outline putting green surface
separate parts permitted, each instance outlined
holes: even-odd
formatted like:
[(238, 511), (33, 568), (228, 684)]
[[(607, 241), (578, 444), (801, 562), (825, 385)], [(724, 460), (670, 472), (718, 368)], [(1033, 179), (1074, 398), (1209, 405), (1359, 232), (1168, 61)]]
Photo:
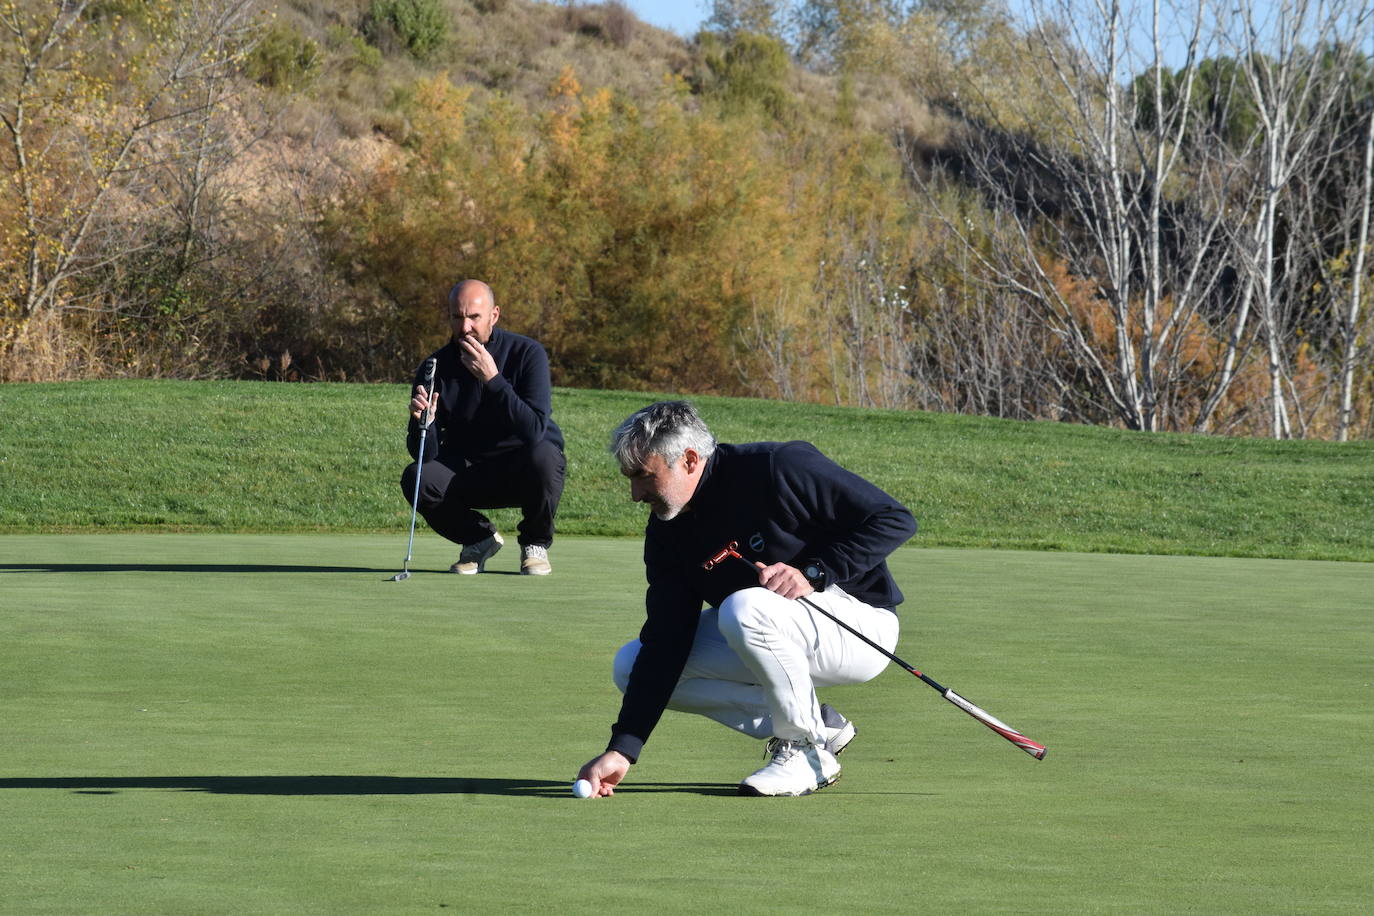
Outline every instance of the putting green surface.
[(1366, 739), (1374, 730), (1374, 564), (903, 548), (892, 563), (907, 596), (899, 655), (1050, 748), (1036, 763), (893, 665), (873, 683), (823, 693), (860, 727), (835, 787), (805, 799), (738, 799), (734, 784), (761, 763), (761, 746), (706, 721), (669, 712), (615, 798), (579, 801), (568, 790), (579, 766), (603, 747), (620, 700), (608, 677), (612, 651), (637, 631), (643, 611), (639, 540), (563, 538), (552, 548), (553, 577), (517, 577), (518, 552), (509, 546), (482, 577), (443, 575), (455, 552), (421, 529), (408, 582), (387, 582), (404, 557), (405, 535), (5, 535), (0, 547), (0, 913), (699, 912), (717, 906), (732, 912), (1307, 912), (1367, 910), (1374, 881), (1367, 834), (1374, 819), (1374, 770)]

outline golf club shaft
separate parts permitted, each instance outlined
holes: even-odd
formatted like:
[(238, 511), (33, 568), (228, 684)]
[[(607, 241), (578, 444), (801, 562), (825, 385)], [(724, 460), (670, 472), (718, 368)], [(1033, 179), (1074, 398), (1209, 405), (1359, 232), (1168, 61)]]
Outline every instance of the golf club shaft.
[(418, 509), (418, 500), (420, 488), (424, 449), (427, 429), (422, 429), (419, 445), (420, 460), (417, 466), (416, 477), (412, 506), (412, 516), (410, 523), (407, 552), (402, 569), (408, 572), (408, 566), (412, 556), (414, 534)]
[[(798, 600), (826, 617), (940, 693), (942, 697), (1036, 759), (1043, 759), (1047, 751), (1046, 747), (1030, 739), (950, 689), (942, 685), (805, 596), (801, 596)], [(702, 565), (709, 570), (726, 557), (734, 558), (757, 573), (758, 567), (737, 552), (737, 542), (732, 542)]]
[(424, 364), (423, 379), (428, 385), (427, 400), (428, 407), (421, 417), (421, 433), (419, 442), (415, 484), (412, 505), (412, 516), (410, 522), (407, 551), (403, 566), (402, 576), (409, 576), (409, 563), (412, 559), (414, 534), (418, 509), (418, 502), (423, 468), (425, 443), (429, 424), (432, 418), (433, 400), (436, 383), (435, 376), (436, 362), (432, 357)]

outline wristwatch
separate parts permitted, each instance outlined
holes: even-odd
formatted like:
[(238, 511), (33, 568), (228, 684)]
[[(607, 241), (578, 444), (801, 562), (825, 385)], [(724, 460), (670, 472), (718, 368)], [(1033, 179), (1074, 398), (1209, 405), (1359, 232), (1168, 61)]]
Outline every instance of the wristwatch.
[(814, 590), (818, 592), (824, 591), (828, 583), (828, 574), (823, 564), (817, 559), (810, 559), (805, 561), (801, 569), (803, 575)]

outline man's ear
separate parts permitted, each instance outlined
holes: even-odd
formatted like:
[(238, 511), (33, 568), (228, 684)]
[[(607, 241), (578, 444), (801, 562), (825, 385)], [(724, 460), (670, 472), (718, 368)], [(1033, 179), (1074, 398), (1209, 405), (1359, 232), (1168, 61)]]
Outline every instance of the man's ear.
[(690, 447), (684, 450), (683, 458), (685, 471), (689, 474), (693, 474), (700, 465), (702, 461), (700, 453), (696, 450)]

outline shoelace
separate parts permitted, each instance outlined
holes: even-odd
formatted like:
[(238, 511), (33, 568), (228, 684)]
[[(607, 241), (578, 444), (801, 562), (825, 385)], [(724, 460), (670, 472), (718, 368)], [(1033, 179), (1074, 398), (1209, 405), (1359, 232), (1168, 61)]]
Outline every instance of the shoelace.
[(791, 740), (774, 737), (769, 739), (765, 747), (764, 759), (772, 758), (775, 762), (783, 762), (799, 751), (798, 743)]
[(530, 545), (525, 548), (525, 554), (526, 558), (534, 558), (547, 559), (547, 549), (538, 545)]

